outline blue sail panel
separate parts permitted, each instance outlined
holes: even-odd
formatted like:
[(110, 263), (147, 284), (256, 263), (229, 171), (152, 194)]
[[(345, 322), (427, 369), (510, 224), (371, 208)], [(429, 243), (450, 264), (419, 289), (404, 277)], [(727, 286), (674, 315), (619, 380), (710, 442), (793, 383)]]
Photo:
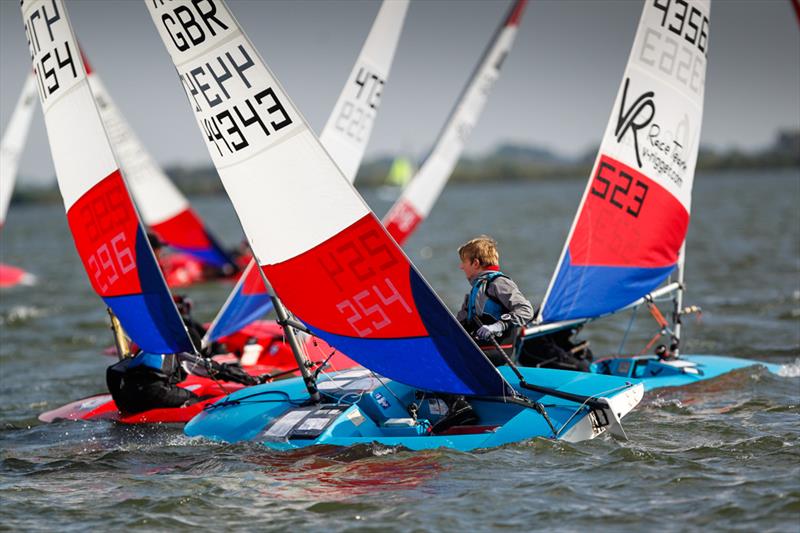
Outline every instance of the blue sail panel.
[(251, 260), (224, 305), (215, 318), (206, 335), (206, 339), (213, 342), (240, 330), (272, 310), (273, 306), (270, 294), (267, 291), (260, 270), (254, 260)]
[(585, 266), (573, 265), (568, 251), (557, 275), (541, 317), (545, 323), (582, 318), (592, 318), (614, 312), (635, 301), (656, 288), (674, 271), (675, 265), (654, 268), (628, 267)]

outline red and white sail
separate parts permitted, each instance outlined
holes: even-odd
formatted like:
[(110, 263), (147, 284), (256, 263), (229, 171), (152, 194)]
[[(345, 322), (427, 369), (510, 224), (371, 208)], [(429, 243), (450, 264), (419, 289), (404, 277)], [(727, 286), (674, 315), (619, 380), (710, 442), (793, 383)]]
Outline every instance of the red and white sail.
[(410, 235), (429, 214), (452, 173), (462, 152), (469, 135), (477, 122), (489, 96), (492, 87), (499, 77), (501, 68), (513, 44), (527, 0), (515, 0), (488, 46), (430, 153), (413, 179), (383, 219), (383, 224), (401, 246)]
[(36, 90), (36, 81), (32, 73), (27, 77), (6, 129), (0, 142), (0, 229), (4, 225), (18, 170), (19, 161), (24, 149), (34, 110), (37, 99)]
[[(147, 0), (146, 5), (177, 70), (228, 195), (232, 201), (257, 260), (277, 295), (292, 313), (321, 338), (369, 368), (404, 383), (436, 391), (497, 396), (512, 393), (510, 388), (410, 263), (336, 165), (221, 0), (163, 2)], [(210, 74), (224, 68), (233, 74), (223, 80)]]
[(145, 350), (156, 353), (169, 353), (195, 350), (173, 302), (126, 187), (94, 100), (76, 41), (62, 0), (22, 0), (21, 9), (55, 169), (69, 224), (77, 250), (93, 288), (113, 310), (132, 339)]
[[(408, 0), (384, 0), (360, 53), (320, 137), (320, 141), (348, 180), (352, 183), (361, 164), (373, 127), (407, 12)], [(251, 322), (261, 317), (272, 309), (272, 303), (255, 262), (251, 261), (206, 333), (206, 340), (215, 340), (239, 330)]]
[(193, 255), (205, 263), (220, 267), (233, 264), (231, 260), (190, 205), (188, 199), (182, 194), (148, 152), (129, 125), (109, 94), (96, 71), (92, 68), (83, 56), (89, 82), (117, 159), (144, 223), (151, 231), (155, 232), (164, 243), (176, 250)]
[(541, 318), (543, 322), (594, 318), (623, 308), (657, 288), (678, 265), (689, 222), (693, 181), (699, 146), (709, 39), (710, 0), (655, 1), (646, 0), (629, 59), (593, 169), (555, 273), (542, 306)]

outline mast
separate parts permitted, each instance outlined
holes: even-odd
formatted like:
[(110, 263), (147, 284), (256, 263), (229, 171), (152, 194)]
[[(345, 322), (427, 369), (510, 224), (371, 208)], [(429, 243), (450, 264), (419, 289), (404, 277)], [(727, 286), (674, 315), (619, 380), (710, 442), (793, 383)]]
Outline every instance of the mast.
[(292, 351), (299, 368), (311, 400), (315, 403), (319, 403), (321, 398), (317, 387), (315, 378), (310, 371), (310, 362), (298, 341), (295, 329), (290, 320), (289, 314), (286, 308), (272, 287), (262, 269), (257, 264), (254, 268), (258, 269), (265, 286), (267, 290), (278, 317), (278, 322), (283, 328)]
[(683, 306), (684, 286), (684, 276), (685, 254), (686, 241), (685, 239), (680, 251), (677, 269), (677, 278), (678, 288), (673, 300), (674, 304), (673, 317), (673, 339), (675, 347), (672, 353), (675, 357), (679, 357), (681, 332), (681, 311)]
[(403, 245), (406, 240), (428, 216), (444, 188), (456, 165), (471, 132), (481, 115), (493, 86), (499, 78), (501, 69), (513, 45), (527, 0), (516, 0), (509, 8), (505, 17), (488, 44), (450, 113), (431, 151), (418, 169), (415, 175), (383, 218), (382, 223), (398, 244)]

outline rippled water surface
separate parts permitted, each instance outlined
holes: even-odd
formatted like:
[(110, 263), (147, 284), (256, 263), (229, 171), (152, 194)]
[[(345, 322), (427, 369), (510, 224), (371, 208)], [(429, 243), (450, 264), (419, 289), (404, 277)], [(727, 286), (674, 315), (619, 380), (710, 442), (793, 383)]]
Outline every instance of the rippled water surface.
[[(625, 420), (628, 443), (606, 437), (574, 445), (540, 439), (476, 453), (444, 451), (415, 452), (370, 446), (347, 449), (327, 448), (291, 453), (270, 452), (256, 445), (227, 445), (187, 439), (177, 427), (122, 427), (107, 423), (38, 423), (37, 413), (104, 390), (104, 369), (111, 361), (98, 353), (111, 342), (103, 304), (93, 293), (78, 261), (60, 206), (13, 206), (2, 236), (2, 261), (27, 268), (39, 277), (38, 285), (0, 292), (0, 529), (71, 530), (125, 526), (165, 529), (211, 528), (468, 530), (493, 528), (558, 530), (680, 531), (690, 529), (800, 531), (800, 289), (800, 171), (699, 176), (696, 182), (687, 258), (687, 303), (703, 306), (702, 320), (686, 326), (684, 352), (732, 355), (785, 364), (785, 378), (754, 367), (693, 387), (655, 391)], [(458, 306), (468, 285), (457, 268), (456, 246), (478, 233), (490, 233), (500, 241), (503, 265), (533, 301), (540, 300), (556, 262), (584, 184), (581, 180), (532, 184), (457, 186), (448, 188), (433, 215), (407, 245), (408, 253), (450, 307)], [(224, 198), (198, 199), (195, 206), (227, 244), (241, 239), (230, 205)], [(628, 313), (585, 328), (596, 354), (615, 353), (632, 317)], [(231, 286), (208, 285), (189, 289), (199, 318), (210, 319)], [(640, 311), (628, 337), (626, 351), (639, 351), (655, 331), (653, 322)], [(380, 215), (389, 206), (373, 190), (364, 194)]]

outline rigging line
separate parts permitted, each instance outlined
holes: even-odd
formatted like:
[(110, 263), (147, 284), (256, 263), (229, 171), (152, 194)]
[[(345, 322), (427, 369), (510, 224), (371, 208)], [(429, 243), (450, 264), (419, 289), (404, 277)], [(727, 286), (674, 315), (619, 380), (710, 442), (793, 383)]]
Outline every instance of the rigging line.
[[(556, 439), (560, 435), (562, 431), (566, 428), (571, 421), (583, 408), (591, 400), (597, 398), (603, 395), (627, 388), (631, 385), (629, 384), (625, 384), (596, 394), (596, 395), (588, 397), (584, 401), (562, 425), (561, 428), (556, 435)], [(611, 408), (610, 404), (608, 407)]]
[(399, 403), (401, 405), (403, 405), (403, 402), (381, 378), (379, 375), (374, 372), (370, 370), (371, 375), (374, 377), (390, 392)]
[(635, 321), (636, 315), (638, 310), (638, 306), (632, 307), (631, 317), (629, 323), (621, 341), (620, 345), (618, 349), (617, 356), (621, 356), (629, 334)]

